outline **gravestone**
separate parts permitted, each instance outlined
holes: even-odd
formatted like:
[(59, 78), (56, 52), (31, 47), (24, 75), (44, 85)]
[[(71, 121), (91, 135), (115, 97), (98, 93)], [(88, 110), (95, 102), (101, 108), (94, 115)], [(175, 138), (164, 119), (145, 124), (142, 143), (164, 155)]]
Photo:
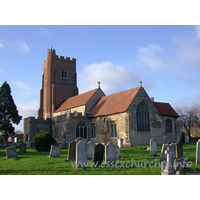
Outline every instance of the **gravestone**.
[(173, 162), (171, 156), (172, 156), (172, 152), (170, 148), (170, 146), (168, 146), (166, 152), (165, 150), (165, 154), (167, 154), (167, 160), (162, 162), (161, 165), (161, 175), (174, 175), (173, 168)]
[(104, 146), (100, 143), (96, 145), (95, 144), (93, 156), (93, 161), (94, 165), (99, 166), (100, 166), (103, 161), (104, 150)]
[(69, 142), (68, 151), (68, 160), (74, 161), (76, 158), (76, 144), (78, 144), (74, 141), (73, 140), (70, 144)]
[(156, 156), (157, 154), (157, 141), (155, 139), (151, 139), (150, 142), (150, 156)]
[(108, 142), (105, 146), (105, 162), (106, 164), (110, 164), (111, 162), (114, 163), (116, 158), (116, 155), (115, 146), (112, 142)]
[(116, 155), (115, 153), (116, 158), (120, 158), (121, 157), (120, 148), (117, 146), (115, 146), (115, 151)]
[(17, 145), (16, 144), (13, 140), (12, 145), (13, 146)]
[(75, 140), (78, 144), (79, 141), (83, 139), (84, 138), (79, 137)]
[(30, 141), (26, 141), (26, 148), (31, 148)]
[(26, 153), (26, 144), (25, 143), (21, 143), (20, 146), (20, 152), (22, 153)]
[(8, 137), (8, 142), (11, 143), (12, 143), (13, 140), (12, 137)]
[(87, 167), (87, 141), (85, 140), (80, 140), (76, 145), (76, 168), (80, 168), (83, 167), (81, 168)]
[(91, 141), (90, 140), (87, 144), (87, 158), (93, 158), (93, 155), (95, 143)]
[(12, 147), (7, 147), (6, 150), (6, 157), (7, 159), (12, 158), (16, 158), (17, 156), (16, 151), (16, 147), (14, 146), (10, 146)]
[(52, 145), (51, 146), (51, 150), (50, 151), (49, 158), (54, 157), (60, 157), (60, 147)]
[(183, 157), (183, 151), (182, 144), (183, 143), (180, 142), (176, 143), (176, 158), (178, 159)]
[(200, 164), (200, 140), (198, 140), (198, 142), (196, 144), (196, 164)]
[(185, 143), (189, 143), (189, 137), (186, 133), (185, 136)]
[(179, 159), (175, 159), (174, 162), (174, 166), (176, 171), (178, 171), (184, 169), (186, 166), (185, 158), (183, 157)]
[(171, 152), (171, 157), (172, 161), (175, 159), (176, 151), (175, 143), (171, 143), (170, 145), (169, 143), (169, 147)]
[(14, 137), (14, 142), (17, 143), (17, 137)]
[(119, 148), (124, 148), (123, 141), (123, 139), (118, 139), (118, 144)]
[(167, 160), (167, 154), (165, 154), (165, 152), (167, 149), (168, 144), (164, 144), (163, 143), (162, 148), (160, 156), (159, 162), (161, 162), (165, 160)]
[(7, 142), (5, 141), (4, 140), (2, 146), (7, 146)]

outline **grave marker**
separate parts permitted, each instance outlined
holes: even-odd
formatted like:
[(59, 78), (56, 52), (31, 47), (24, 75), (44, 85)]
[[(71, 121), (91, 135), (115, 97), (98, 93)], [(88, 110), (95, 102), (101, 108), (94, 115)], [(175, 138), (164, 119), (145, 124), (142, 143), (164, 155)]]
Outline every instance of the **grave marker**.
[(6, 157), (7, 159), (12, 158), (16, 158), (17, 156), (16, 151), (16, 147), (14, 146), (10, 146), (12, 147), (7, 147), (6, 150)]
[(87, 144), (87, 158), (93, 158), (93, 155), (95, 143), (91, 141), (90, 140)]
[(196, 144), (196, 164), (200, 164), (200, 140), (198, 140), (198, 142)]
[(60, 147), (52, 145), (51, 146), (51, 150), (50, 151), (49, 158), (54, 157), (60, 157)]
[(87, 167), (87, 141), (85, 140), (80, 140), (76, 145), (76, 168)]
[(115, 162), (116, 156), (116, 151), (114, 150), (116, 150), (115, 146), (112, 142), (108, 142), (105, 146), (105, 163), (108, 164), (112, 162), (113, 164)]
[(183, 157), (183, 151), (182, 144), (183, 143), (180, 142), (176, 143), (176, 158), (178, 159)]
[(68, 160), (74, 161), (76, 158), (76, 142), (75, 141), (71, 141), (73, 142), (69, 143), (68, 150)]
[(176, 171), (178, 171), (184, 169), (186, 166), (185, 158), (183, 157), (179, 159), (175, 159), (174, 162), (174, 166)]
[(161, 152), (159, 162), (161, 162), (165, 160), (167, 160), (167, 154), (166, 156), (165, 152), (167, 149), (168, 144), (164, 144), (163, 143)]
[(31, 148), (30, 141), (26, 141), (26, 148)]
[(96, 145), (95, 144), (93, 158), (93, 162), (96, 166), (100, 166), (103, 161), (104, 150), (104, 146), (100, 143)]
[(151, 139), (150, 142), (150, 155), (152, 156), (156, 156), (157, 154), (157, 141), (155, 139)]
[(26, 153), (26, 144), (25, 143), (21, 143), (20, 146), (20, 152), (22, 153)]

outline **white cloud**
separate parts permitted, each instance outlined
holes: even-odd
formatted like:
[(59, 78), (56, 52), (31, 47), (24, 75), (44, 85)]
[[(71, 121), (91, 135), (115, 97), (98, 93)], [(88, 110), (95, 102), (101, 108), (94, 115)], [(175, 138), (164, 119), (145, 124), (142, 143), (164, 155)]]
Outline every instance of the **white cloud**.
[(26, 84), (23, 82), (15, 81), (17, 82), (13, 81), (12, 80), (11, 84), (21, 89), (31, 89), (31, 86), (27, 84)]
[(25, 42), (21, 42), (16, 44), (18, 45), (18, 46), (20, 50), (23, 50), (25, 52), (29, 52), (30, 50), (30, 49), (26, 43)]
[(39, 34), (43, 35), (43, 34), (47, 35), (51, 35), (51, 31), (50, 33), (46, 28), (40, 28), (40, 30)]
[(0, 41), (0, 48), (4, 48), (4, 46)]
[(78, 78), (80, 93), (82, 93), (98, 87), (97, 82), (100, 81), (102, 90), (107, 94), (118, 92), (123, 90), (132, 88), (138, 86), (140, 80), (139, 76), (135, 74), (130, 70), (128, 68), (116, 65), (109, 61), (105, 61), (107, 62), (98, 63), (94, 63), (89, 65), (85, 65), (83, 70), (82, 71), (78, 73)]
[(161, 57), (164, 50), (163, 48), (158, 45), (150, 44), (149, 43), (147, 47), (141, 47), (137, 49), (137, 55), (138, 57), (143, 63), (145, 65), (148, 67), (149, 67), (154, 70), (159, 70), (163, 69), (163, 61)]

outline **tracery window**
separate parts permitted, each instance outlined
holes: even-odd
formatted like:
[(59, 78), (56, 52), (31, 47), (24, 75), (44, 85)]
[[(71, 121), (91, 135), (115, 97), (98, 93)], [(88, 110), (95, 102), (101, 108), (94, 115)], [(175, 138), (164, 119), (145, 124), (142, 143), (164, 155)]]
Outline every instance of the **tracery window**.
[(85, 123), (81, 121), (81, 122), (78, 123), (76, 127), (76, 138), (80, 137), (83, 138), (87, 138), (87, 129)]
[(142, 102), (138, 105), (136, 113), (137, 119), (137, 131), (139, 132), (143, 132), (150, 131), (150, 127), (149, 112), (147, 105), (146, 106), (145, 102)]

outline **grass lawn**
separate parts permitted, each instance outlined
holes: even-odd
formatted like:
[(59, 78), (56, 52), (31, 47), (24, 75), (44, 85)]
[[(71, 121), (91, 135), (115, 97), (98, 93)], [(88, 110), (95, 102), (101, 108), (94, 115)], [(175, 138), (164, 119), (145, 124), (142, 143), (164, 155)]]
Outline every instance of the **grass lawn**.
[[(3, 175), (161, 175), (161, 169), (159, 165), (159, 161), (160, 153), (162, 147), (160, 144), (158, 147), (158, 155), (151, 157), (150, 155), (150, 151), (148, 151), (146, 146), (140, 146), (124, 148), (121, 149), (121, 155), (123, 158), (116, 159), (116, 167), (109, 167), (109, 168), (104, 165), (104, 168), (98, 167), (92, 167), (82, 168), (76, 169), (76, 167), (72, 167), (72, 162), (67, 160), (68, 149), (61, 149), (61, 153), (60, 157), (56, 158), (49, 158), (49, 152), (38, 152), (33, 148), (27, 149), (27, 153), (20, 153), (19, 147), (17, 147), (17, 158), (6, 159), (6, 147), (0, 147), (0, 174)], [(190, 168), (200, 168), (200, 165), (195, 165), (196, 159), (196, 144), (183, 144), (183, 151), (184, 157), (188, 158), (187, 162), (192, 161), (188, 164)], [(131, 168), (131, 161), (134, 165)], [(92, 161), (92, 159), (88, 159), (88, 161)], [(137, 163), (137, 168), (135, 165)], [(119, 162), (117, 165), (117, 161)]]

